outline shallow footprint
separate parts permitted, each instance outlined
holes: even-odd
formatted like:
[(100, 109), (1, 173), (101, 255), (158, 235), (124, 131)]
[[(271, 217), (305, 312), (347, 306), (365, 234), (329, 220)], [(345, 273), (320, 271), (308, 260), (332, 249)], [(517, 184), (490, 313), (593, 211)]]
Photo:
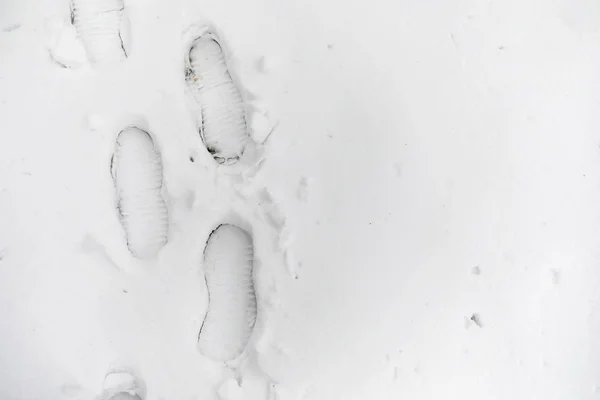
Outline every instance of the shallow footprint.
[(96, 64), (101, 64), (124, 60), (127, 56), (127, 51), (124, 41), (126, 21), (124, 17), (124, 4), (123, 0), (72, 0), (71, 6), (72, 14), (72, 22), (76, 29), (86, 51), (87, 56), (91, 63)]
[(205, 33), (193, 41), (188, 55), (187, 64), (186, 81), (189, 89), (200, 109), (200, 133), (205, 146), (217, 162), (230, 164), (237, 162), (244, 152), (249, 139), (247, 127), (244, 103), (240, 91), (233, 80), (228, 69), (224, 53), (217, 37), (212, 33)]
[(129, 127), (120, 132), (117, 138), (116, 148), (111, 168), (117, 195), (118, 207), (120, 218), (126, 234), (128, 247), (132, 255), (140, 259), (147, 259), (155, 256), (164, 246), (167, 242), (168, 230), (168, 212), (166, 204), (162, 196), (163, 177), (162, 172), (162, 161), (154, 146), (154, 142), (148, 133), (136, 127)]
[(199, 349), (202, 354), (216, 361), (226, 361), (234, 359), (243, 352), (251, 336), (256, 321), (257, 309), (253, 278), (253, 245), (251, 236), (245, 231), (233, 225), (223, 224), (213, 231), (208, 239), (204, 254), (204, 262), (205, 274), (209, 295), (209, 307), (198, 338)]

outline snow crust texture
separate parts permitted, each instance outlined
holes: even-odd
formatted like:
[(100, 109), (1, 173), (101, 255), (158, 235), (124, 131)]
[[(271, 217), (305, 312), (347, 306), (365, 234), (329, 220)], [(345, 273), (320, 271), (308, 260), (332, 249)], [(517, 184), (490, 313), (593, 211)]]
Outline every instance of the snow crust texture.
[(127, 58), (127, 53), (123, 40), (122, 32), (124, 20), (124, 4), (123, 0), (73, 0), (71, 5), (72, 15), (72, 22), (76, 28), (78, 35), (82, 41), (88, 58), (92, 64), (101, 64), (118, 62)]
[(136, 127), (129, 127), (120, 132), (117, 139), (112, 169), (121, 221), (126, 234), (128, 247), (133, 256), (140, 259), (146, 259), (156, 256), (167, 242), (168, 228), (168, 210), (162, 194), (163, 179), (161, 158), (155, 149), (153, 140), (148, 133)]
[(234, 225), (223, 224), (213, 231), (208, 239), (204, 254), (205, 277), (209, 294), (209, 307), (199, 335), (199, 349), (202, 354), (216, 361), (226, 361), (234, 359), (242, 353), (252, 334), (257, 314), (257, 307), (253, 277), (253, 262), (254, 254), (252, 238), (249, 233)]
[(188, 87), (201, 112), (200, 131), (204, 144), (218, 163), (235, 163), (242, 155), (249, 139), (247, 128), (244, 102), (241, 93), (232, 78), (227, 66), (225, 55), (217, 37), (210, 33), (206, 33), (193, 41), (189, 53), (188, 66), (186, 77)]

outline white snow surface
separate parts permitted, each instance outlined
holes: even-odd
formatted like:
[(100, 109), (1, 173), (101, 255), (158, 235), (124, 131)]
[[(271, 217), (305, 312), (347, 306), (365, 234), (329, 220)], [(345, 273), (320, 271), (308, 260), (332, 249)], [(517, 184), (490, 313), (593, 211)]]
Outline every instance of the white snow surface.
[[(69, 1), (0, 0), (0, 395), (0, 400), (100, 400), (106, 375), (115, 370), (131, 370), (144, 386), (144, 400), (257, 399), (279, 400), (438, 399), (599, 399), (600, 390), (600, 6), (595, 0), (447, 0), (355, 1), (125, 0), (130, 34), (127, 60), (92, 67), (69, 25)], [(202, 256), (209, 233), (223, 222), (238, 226), (253, 235), (258, 320), (245, 352), (232, 363), (217, 363), (200, 354), (197, 341), (208, 303)], [(191, 39), (208, 26), (226, 46), (228, 66), (243, 96), (256, 148), (236, 165), (218, 165), (202, 144), (185, 81), (185, 58)], [(117, 134), (128, 125), (151, 132), (163, 160), (164, 190), (170, 221), (168, 242), (156, 259), (141, 261), (129, 254), (115, 204), (110, 162)]]

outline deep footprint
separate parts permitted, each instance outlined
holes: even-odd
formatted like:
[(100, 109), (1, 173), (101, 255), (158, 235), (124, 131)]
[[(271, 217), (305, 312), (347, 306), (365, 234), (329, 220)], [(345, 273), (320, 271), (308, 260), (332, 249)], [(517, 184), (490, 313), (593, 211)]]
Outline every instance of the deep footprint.
[(101, 64), (121, 61), (127, 58), (127, 51), (123, 40), (124, 18), (124, 4), (123, 0), (72, 0), (71, 6), (72, 14), (72, 21), (82, 42), (89, 60), (94, 64)]
[(209, 307), (199, 335), (198, 343), (200, 352), (204, 355), (216, 361), (226, 361), (234, 359), (243, 352), (251, 336), (256, 320), (257, 308), (253, 277), (253, 244), (251, 236), (245, 231), (233, 225), (223, 224), (212, 232), (207, 242), (204, 254), (205, 275), (209, 296)]
[(214, 34), (206, 33), (198, 38), (192, 43), (189, 53), (187, 63), (186, 81), (189, 89), (200, 108), (201, 115), (200, 134), (205, 146), (217, 162), (230, 164), (236, 162), (242, 155), (249, 139), (247, 127), (244, 103), (240, 92), (230, 74), (222, 48)]
[(130, 251), (134, 256), (140, 259), (147, 259), (155, 256), (164, 246), (167, 242), (168, 228), (168, 212), (166, 204), (162, 196), (163, 179), (161, 158), (154, 146), (154, 142), (148, 133), (136, 127), (129, 127), (120, 132), (117, 138), (116, 148), (111, 168), (117, 194), (118, 208), (127, 239), (127, 244)]

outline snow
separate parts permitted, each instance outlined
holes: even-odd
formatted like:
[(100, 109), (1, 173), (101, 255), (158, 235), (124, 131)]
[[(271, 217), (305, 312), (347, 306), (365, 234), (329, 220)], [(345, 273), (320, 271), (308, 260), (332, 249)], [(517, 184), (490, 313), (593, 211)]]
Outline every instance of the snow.
[[(93, 63), (70, 21), (69, 1), (0, 0), (0, 217), (4, 229), (0, 230), (0, 399), (104, 399), (113, 371), (129, 371), (147, 399), (267, 399), (290, 400), (359, 399), (597, 399), (600, 392), (599, 244), (600, 112), (600, 7), (593, 0), (561, 0), (344, 2), (310, 0), (299, 2), (216, 0), (125, 0), (128, 31), (127, 58)], [(201, 355), (197, 340), (209, 303), (202, 256), (210, 233), (220, 224), (233, 224), (253, 238), (257, 322), (243, 355), (224, 364)], [(131, 255), (116, 207), (110, 164), (118, 133), (130, 125), (150, 133), (163, 164), (163, 194), (169, 213), (169, 240), (157, 257), (141, 261)], [(250, 136), (254, 142), (235, 165), (217, 164), (198, 135), (197, 116), (185, 79), (185, 61), (193, 38), (208, 27), (220, 37), (232, 78), (244, 99)]]

